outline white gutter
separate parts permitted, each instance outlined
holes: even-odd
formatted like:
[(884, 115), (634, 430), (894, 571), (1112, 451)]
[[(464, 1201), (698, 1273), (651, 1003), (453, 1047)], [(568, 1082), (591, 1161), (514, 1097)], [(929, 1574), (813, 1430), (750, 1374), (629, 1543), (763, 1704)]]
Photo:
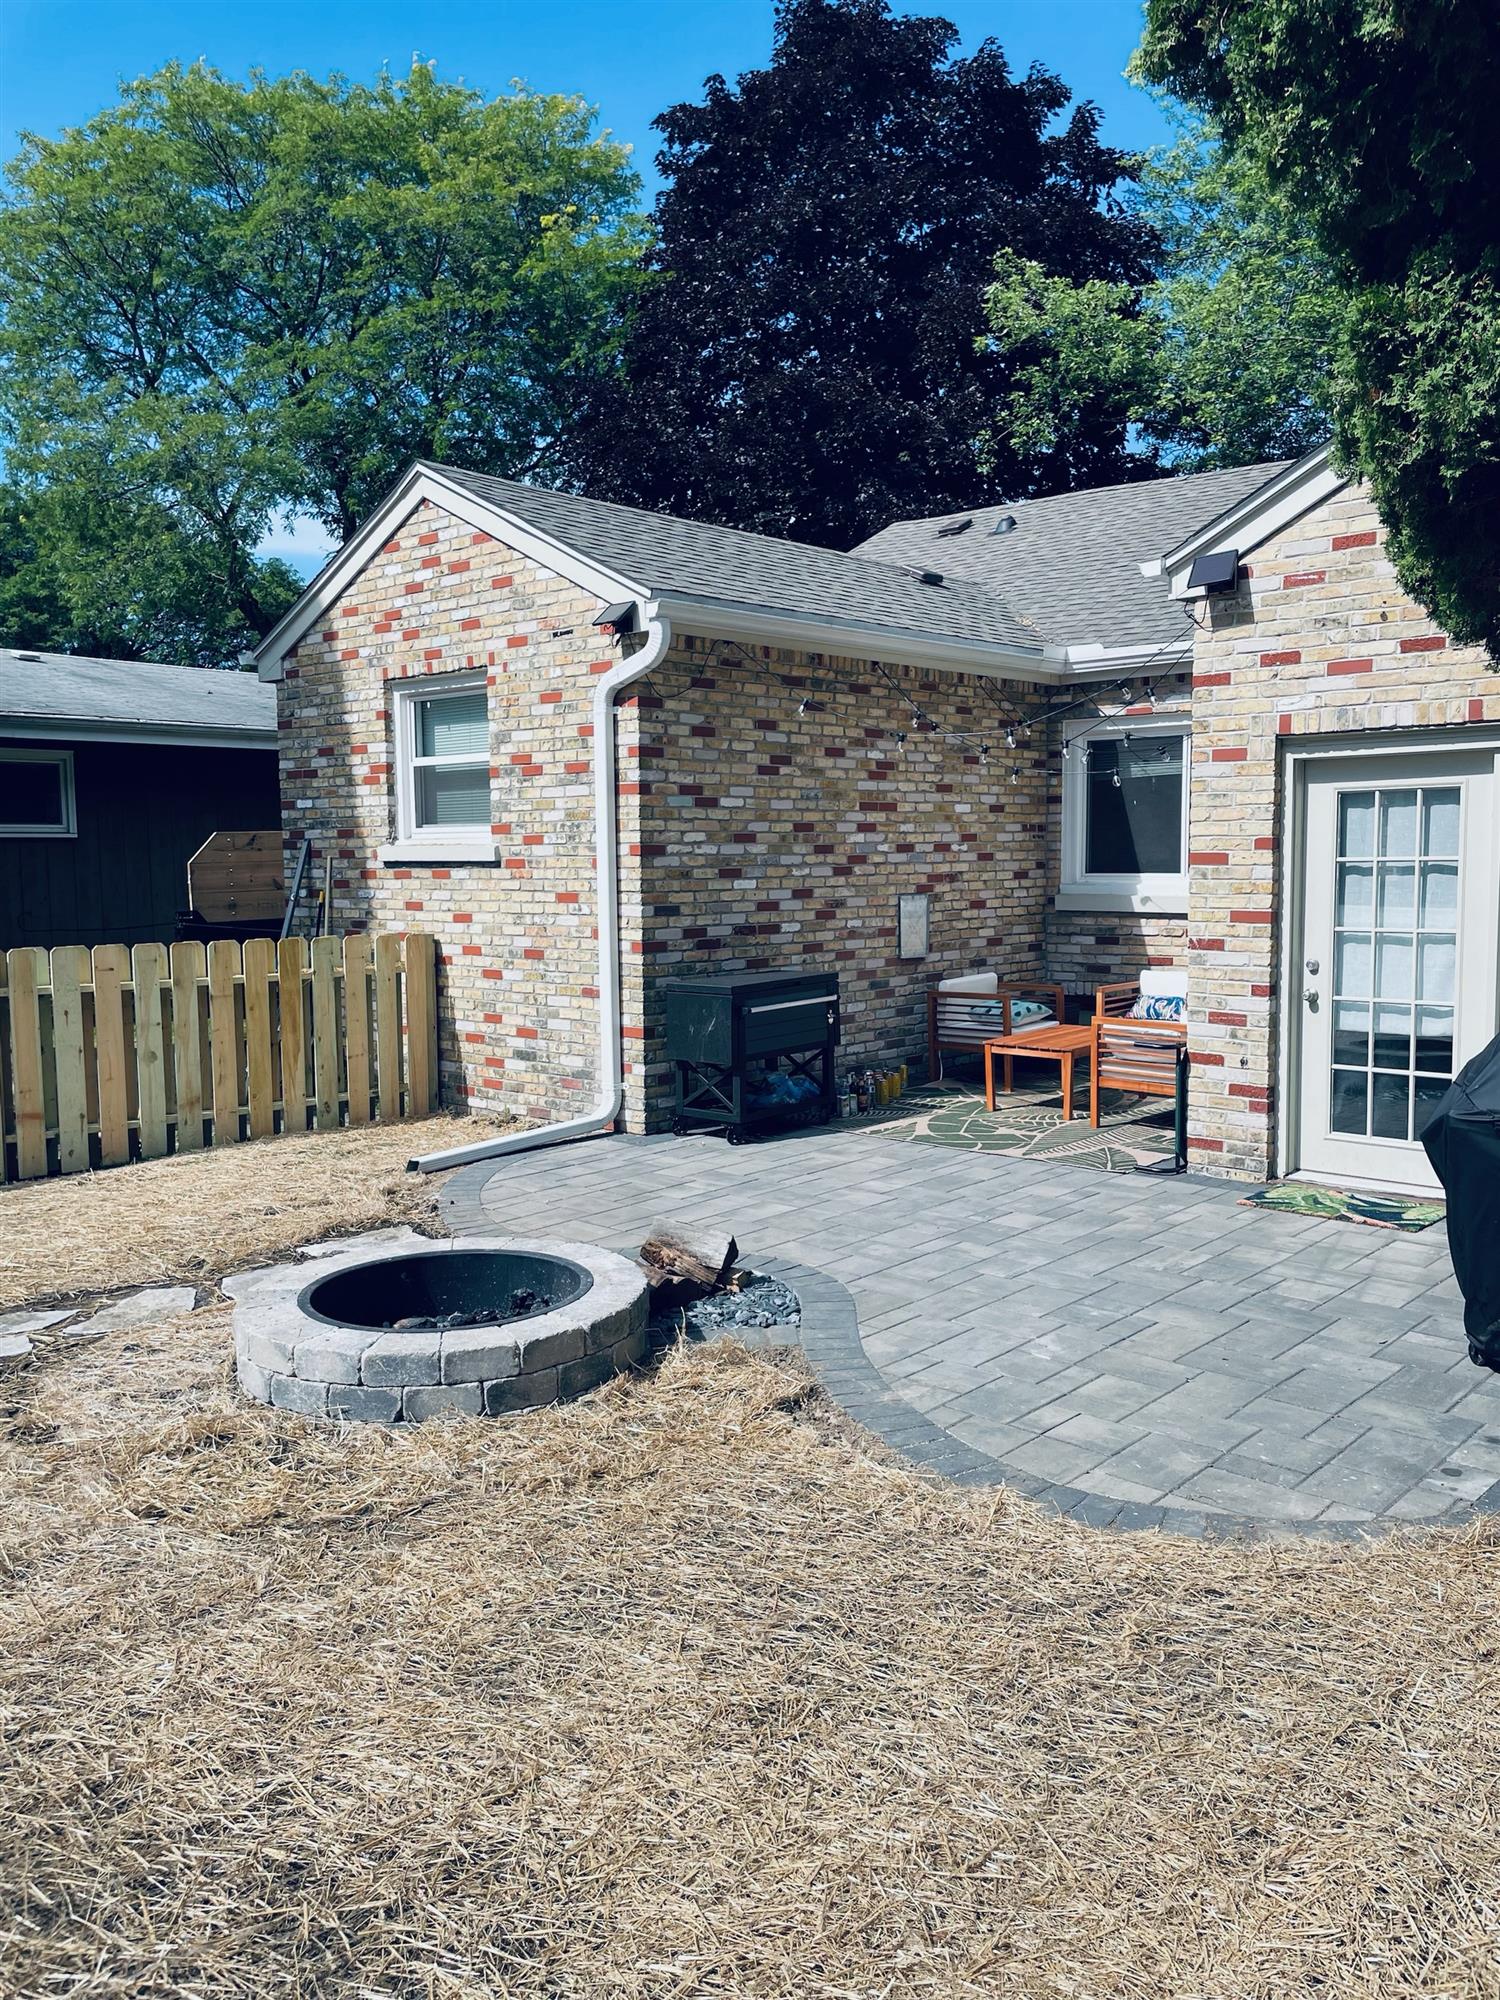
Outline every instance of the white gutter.
[(407, 1168), (426, 1173), (605, 1133), (612, 1129), (623, 1103), (620, 1001), (618, 850), (614, 701), (619, 691), (660, 664), (672, 642), (670, 618), (659, 612), (649, 620), (645, 646), (600, 678), (595, 687), (593, 714), (596, 891), (598, 906), (600, 1091), (594, 1109), (556, 1124), (526, 1128), (487, 1141), (413, 1158)]

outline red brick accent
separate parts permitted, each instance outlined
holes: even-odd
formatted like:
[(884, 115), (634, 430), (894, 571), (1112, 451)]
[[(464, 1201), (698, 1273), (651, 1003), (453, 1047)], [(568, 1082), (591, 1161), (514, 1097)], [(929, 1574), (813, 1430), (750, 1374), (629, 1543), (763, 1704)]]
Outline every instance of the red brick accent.
[(1207, 1014), (1206, 1019), (1211, 1024), (1233, 1026), (1247, 1026), (1248, 1018), (1245, 1014), (1232, 1012), (1210, 1010)]
[(1446, 638), (1439, 635), (1429, 635), (1401, 639), (1398, 650), (1404, 654), (1444, 650), (1448, 644)]
[(1291, 733), (1293, 726), (1293, 719), (1291, 713), (1283, 712), (1278, 715), (1278, 734), (1283, 735)]
[(1196, 937), (1190, 937), (1187, 941), (1189, 949), (1205, 951), (1222, 951), (1224, 947), (1224, 940), (1220, 938)]
[(1363, 531), (1332, 536), (1331, 550), (1340, 551), (1355, 548), (1374, 546), (1378, 537), (1374, 531)]
[(1227, 685), (1231, 684), (1232, 676), (1228, 671), (1210, 674), (1196, 675), (1192, 678), (1191, 685), (1194, 689)]
[(1194, 851), (1189, 853), (1189, 864), (1195, 866), (1224, 866), (1228, 864), (1230, 856), (1225, 852), (1204, 852)]
[(1470, 698), (1467, 707), (1467, 719), (1472, 722), (1482, 722), (1485, 718), (1485, 706), (1482, 698)]
[(1262, 653), (1259, 657), (1259, 664), (1264, 667), (1299, 664), (1302, 656), (1299, 650)]
[(1211, 761), (1220, 763), (1241, 762), (1246, 760), (1248, 753), (1244, 746), (1228, 746), (1214, 749), (1211, 753)]
[(1373, 660), (1369, 658), (1348, 658), (1329, 661), (1326, 666), (1326, 672), (1329, 676), (1363, 674), (1373, 672)]
[(1319, 585), (1326, 581), (1326, 570), (1317, 570), (1286, 575), (1282, 580), (1282, 589), (1289, 589)]
[(1247, 909), (1230, 909), (1229, 918), (1231, 922), (1248, 925), (1269, 925), (1273, 920), (1273, 912)]
[(1224, 1142), (1220, 1140), (1190, 1136), (1187, 1142), (1190, 1150), (1199, 1152), (1220, 1153), (1224, 1151)]
[(1253, 845), (1255, 850), (1267, 852), (1275, 850), (1275, 836), (1256, 836)]

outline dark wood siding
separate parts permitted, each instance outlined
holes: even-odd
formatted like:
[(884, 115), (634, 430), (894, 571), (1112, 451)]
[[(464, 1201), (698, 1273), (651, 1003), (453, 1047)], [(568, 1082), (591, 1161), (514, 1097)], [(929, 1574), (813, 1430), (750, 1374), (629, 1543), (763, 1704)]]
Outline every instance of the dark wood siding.
[(0, 947), (172, 940), (178, 915), (186, 906), (186, 869), (189, 856), (216, 830), (269, 828), (280, 824), (276, 752), (108, 743), (49, 743), (0, 737), (0, 748), (70, 749), (74, 760), (77, 836), (70, 839), (0, 838)]

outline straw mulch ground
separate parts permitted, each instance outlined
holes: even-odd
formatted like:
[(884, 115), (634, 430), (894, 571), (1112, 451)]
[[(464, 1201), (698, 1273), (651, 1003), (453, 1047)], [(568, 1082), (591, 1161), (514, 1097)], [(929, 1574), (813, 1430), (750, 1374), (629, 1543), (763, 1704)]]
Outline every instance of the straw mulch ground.
[(63, 1303), (102, 1291), (172, 1281), (197, 1283), (246, 1263), (263, 1262), (296, 1245), (390, 1221), (421, 1224), (434, 1213), (435, 1179), (404, 1172), (411, 1156), (468, 1144), (504, 1130), (513, 1121), (489, 1116), (438, 1117), (416, 1123), (282, 1137), (87, 1174), (0, 1187), (0, 1311), (23, 1304)]
[(791, 1369), (724, 1348), (690, 1350), (571, 1407), (508, 1422), (336, 1433), (235, 1399), (227, 1311), (215, 1310), (64, 1354), (0, 1380), (0, 1993), (21, 1996), (381, 1996), (383, 2000), (653, 2000), (701, 1994), (783, 2000), (1275, 2000), (1304, 1995), (1489, 2000), (1499, 1991), (1500, 1543), (1491, 1527), (1356, 1546), (1214, 1547), (1063, 1525), (1010, 1498), (939, 1488), (860, 1449)]

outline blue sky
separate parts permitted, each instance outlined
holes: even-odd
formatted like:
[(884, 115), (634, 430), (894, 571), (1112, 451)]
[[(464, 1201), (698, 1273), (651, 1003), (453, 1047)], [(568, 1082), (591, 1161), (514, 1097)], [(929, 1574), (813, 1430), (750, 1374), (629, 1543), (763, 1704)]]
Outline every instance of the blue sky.
[[(11, 158), (23, 129), (49, 135), (84, 121), (113, 100), (120, 80), (148, 72), (168, 60), (202, 57), (233, 76), (258, 65), (275, 73), (297, 68), (367, 77), (383, 66), (403, 72), (415, 54), (490, 95), (520, 78), (536, 89), (579, 92), (598, 107), (602, 123), (635, 147), (637, 164), (650, 186), (656, 141), (649, 122), (665, 104), (698, 95), (705, 75), (761, 65), (771, 52), (772, 0), (492, 0), (449, 0), (442, 6), (403, 4), (403, 0), (261, 0), (248, 8), (214, 0), (0, 0), (0, 147)], [(932, 0), (926, 5), (899, 4), (899, 11), (937, 13), (955, 21), (966, 49), (994, 35), (1018, 71), (1037, 60), (1057, 71), (1074, 92), (1101, 104), (1106, 138), (1125, 147), (1147, 146), (1166, 137), (1165, 123), (1152, 98), (1125, 82), (1122, 73), (1140, 34), (1141, 0)], [(321, 560), (325, 540), (315, 528), (298, 523), (273, 547), (307, 572)]]

